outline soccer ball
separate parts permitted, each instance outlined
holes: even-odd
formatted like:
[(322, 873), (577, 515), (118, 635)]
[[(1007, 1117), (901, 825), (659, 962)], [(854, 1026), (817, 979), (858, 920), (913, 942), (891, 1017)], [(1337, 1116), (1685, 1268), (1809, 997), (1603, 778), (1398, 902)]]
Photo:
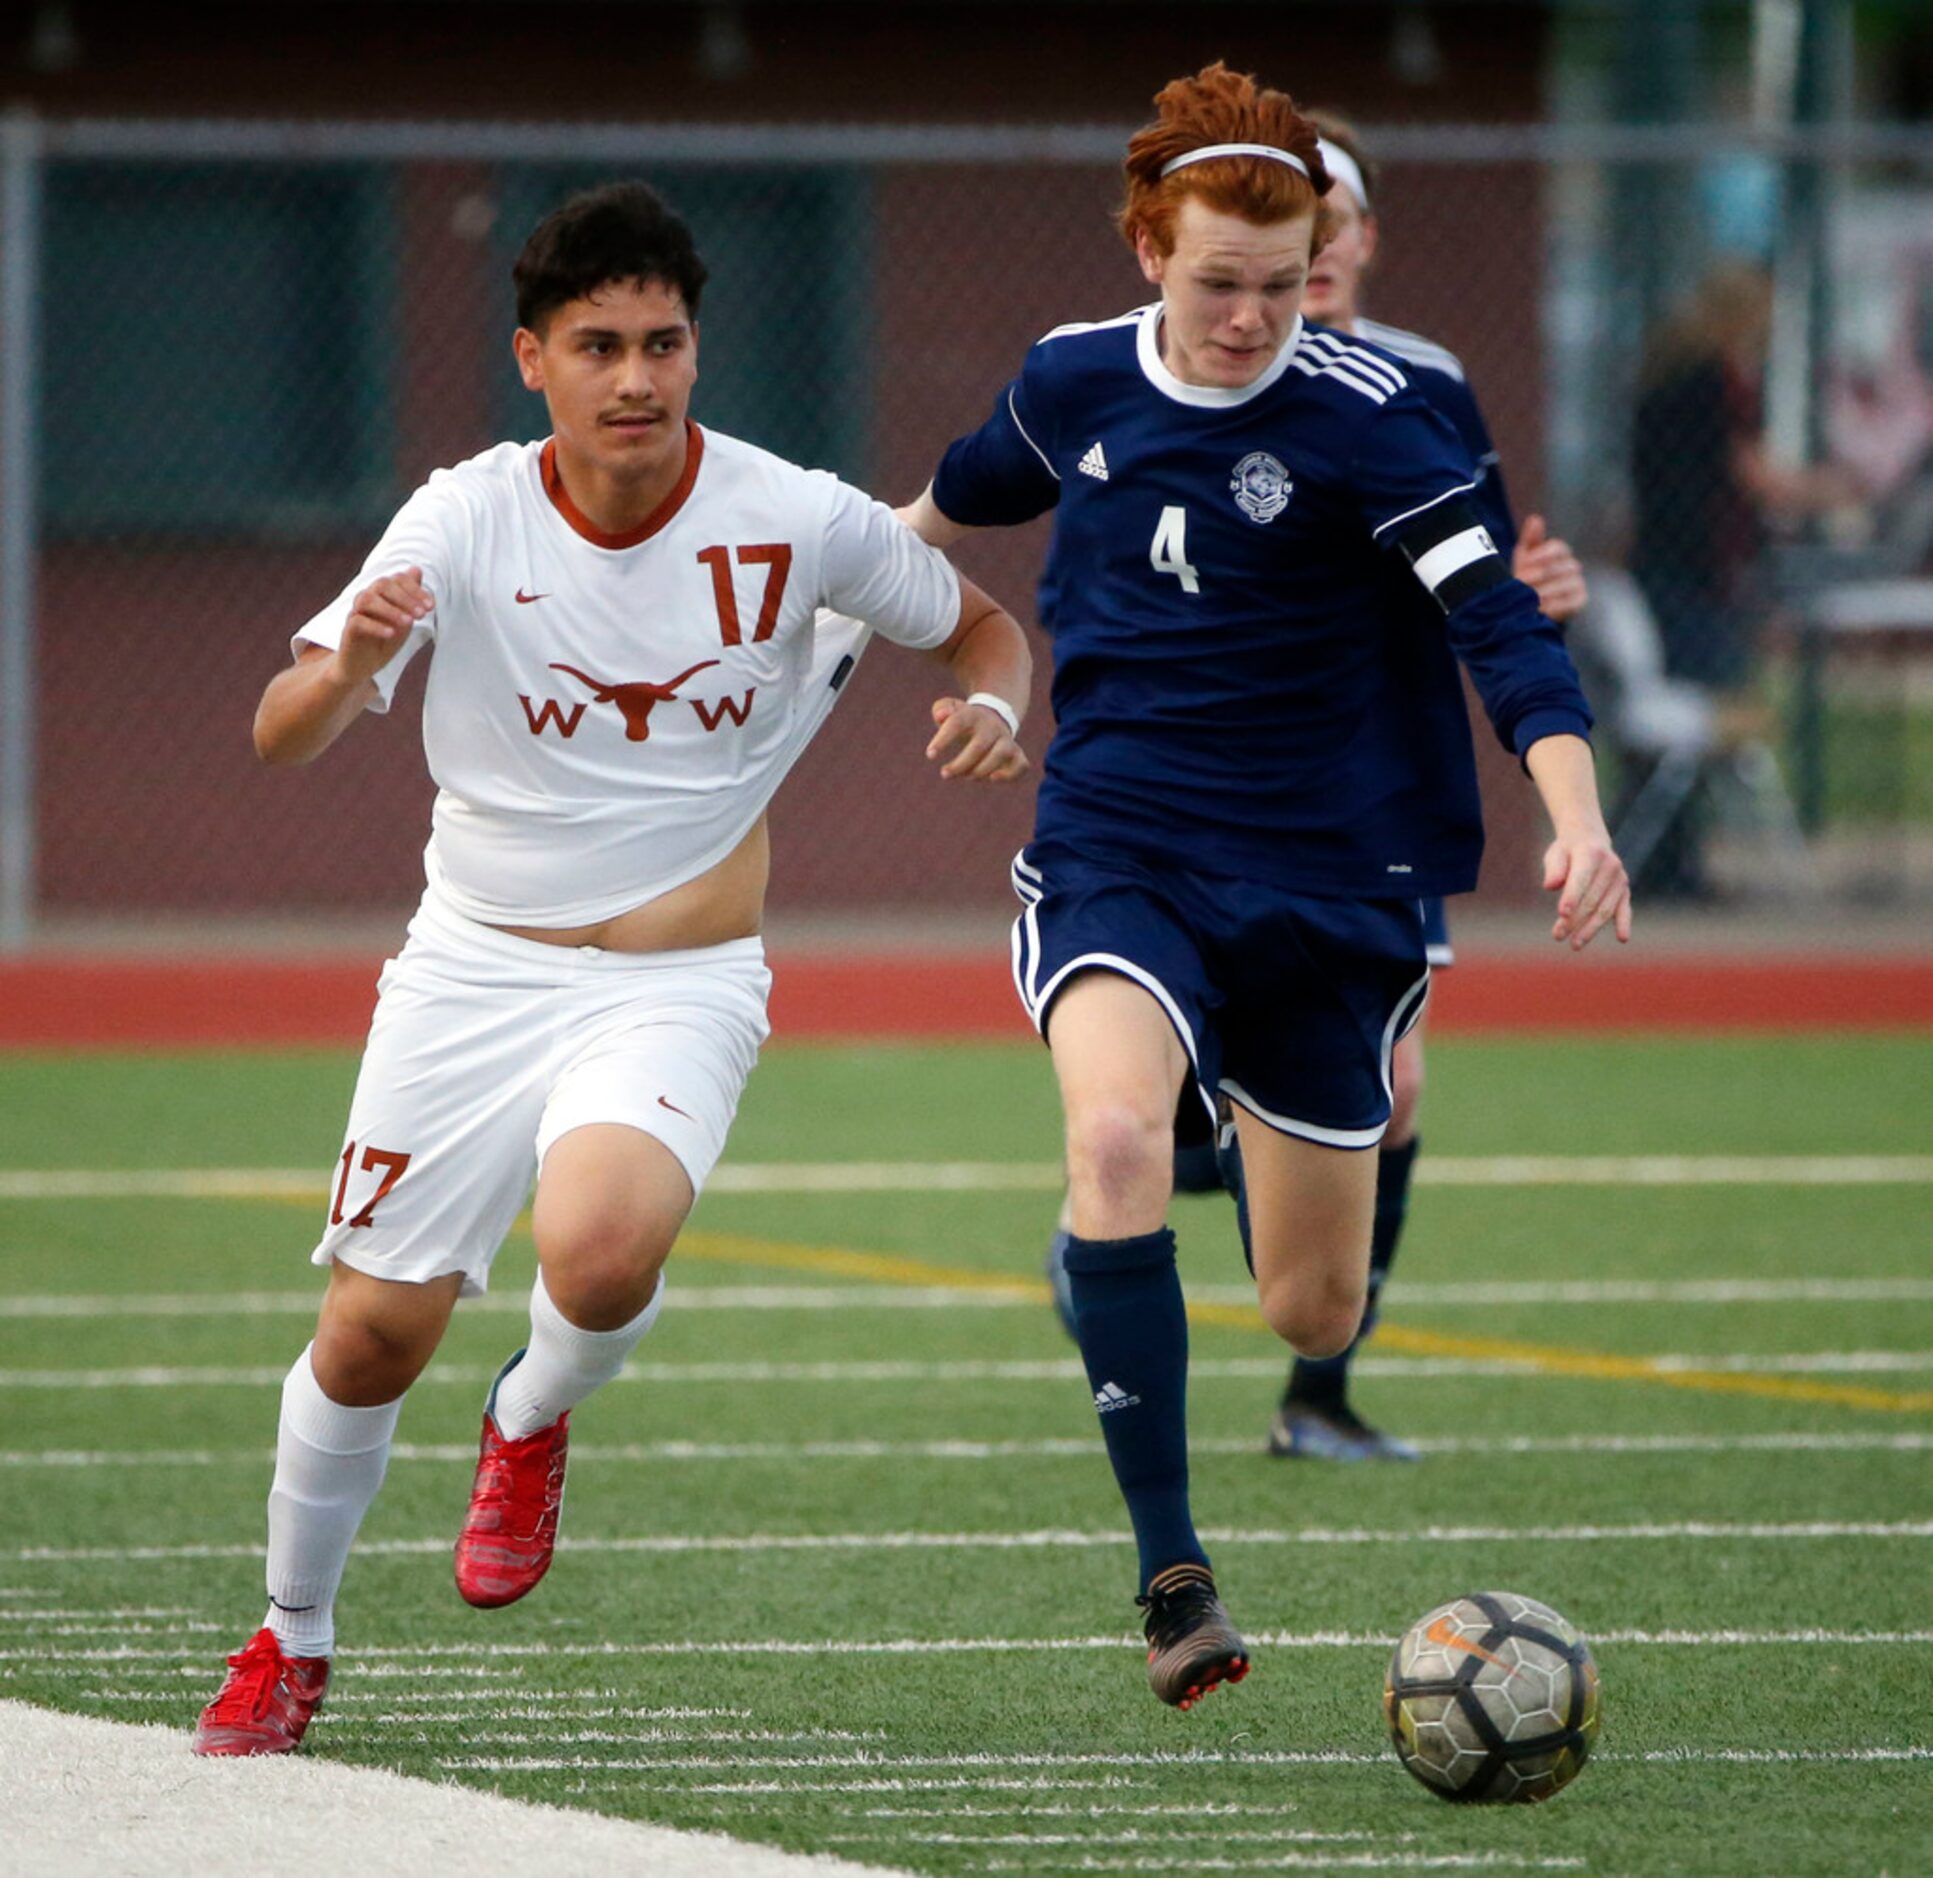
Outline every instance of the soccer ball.
[(1469, 1802), (1532, 1802), (1549, 1798), (1575, 1778), (1585, 1762), (1599, 1725), (1599, 1678), (1591, 1653), (1579, 1633), (1555, 1610), (1526, 1596), (1480, 1591), (1437, 1607), (1418, 1619), (1397, 1644), (1386, 1678), (1383, 1708), (1397, 1755), (1414, 1778), (1445, 1799)]

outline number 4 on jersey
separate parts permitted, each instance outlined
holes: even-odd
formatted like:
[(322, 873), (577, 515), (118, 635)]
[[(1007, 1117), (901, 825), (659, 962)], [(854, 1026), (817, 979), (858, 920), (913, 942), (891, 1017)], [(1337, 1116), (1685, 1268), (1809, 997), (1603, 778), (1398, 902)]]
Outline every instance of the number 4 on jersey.
[(1199, 594), (1200, 586), (1197, 570), (1186, 558), (1185, 532), (1186, 512), (1182, 506), (1169, 506), (1162, 509), (1150, 549), (1151, 564), (1157, 572), (1177, 576), (1185, 593)]

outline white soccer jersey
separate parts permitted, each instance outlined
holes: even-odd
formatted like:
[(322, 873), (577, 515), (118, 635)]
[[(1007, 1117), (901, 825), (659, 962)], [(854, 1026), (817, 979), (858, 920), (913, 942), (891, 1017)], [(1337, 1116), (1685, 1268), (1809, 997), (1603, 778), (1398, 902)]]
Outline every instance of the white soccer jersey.
[(404, 665), (423, 644), (435, 645), (424, 705), (425, 754), (438, 789), (425, 869), (458, 912), (487, 923), (563, 928), (612, 918), (705, 873), (743, 840), (832, 703), (844, 654), (860, 650), (867, 626), (908, 647), (937, 648), (958, 623), (958, 575), (885, 507), (826, 472), (804, 470), (751, 445), (690, 425), (687, 466), (680, 484), (645, 524), (623, 537), (601, 533), (575, 508), (556, 473), (553, 446), (504, 444), (432, 477), (408, 500), (345, 591), (294, 636), (294, 645), (338, 646), (354, 596), (376, 578), (419, 566), (435, 607), (378, 677), (373, 710), (387, 710)]

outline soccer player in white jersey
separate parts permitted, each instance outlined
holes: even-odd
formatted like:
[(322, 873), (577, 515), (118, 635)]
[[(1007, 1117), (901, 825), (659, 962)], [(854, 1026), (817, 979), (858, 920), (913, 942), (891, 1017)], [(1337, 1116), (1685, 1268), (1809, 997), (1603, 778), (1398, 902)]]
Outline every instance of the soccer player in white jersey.
[(1395, 357), (1301, 318), (1307, 275), (1331, 228), (1318, 133), (1288, 98), (1218, 64), (1167, 85), (1128, 148), (1122, 229), (1159, 300), (1121, 316), (1056, 328), (1034, 346), (980, 428), (952, 443), (910, 516), (929, 541), (1054, 513), (1040, 612), (1053, 641), (1055, 720), (1031, 841), (1016, 860), (1015, 983), (1051, 1054), (1064, 1108), (1071, 1234), (1063, 1255), (1077, 1339), (1111, 1465), (1135, 1532), (1151, 1688), (1183, 1709), (1250, 1665), (1191, 1516), (1186, 1443), (1187, 1326), (1168, 1215), (1177, 1097), (1232, 1102), (1246, 1169), (1247, 1241), (1263, 1317), (1301, 1356), (1335, 1356), (1356, 1337), (1366, 1302), (1378, 1145), (1390, 1121), (1389, 1050), (1420, 1013), (1430, 985), (1421, 900), (1474, 886), (1483, 835), (1460, 661), (1501, 741), (1521, 759), (1553, 824), (1542, 879), (1557, 901), (1551, 936), (1578, 949), (1606, 927), (1629, 937), (1630, 887), (1604, 827), (1588, 740), (1591, 714), (1560, 636), (1483, 526), (1471, 453)]
[[(1479, 470), (1478, 506), (1494, 540), (1510, 557), (1512, 574), (1532, 589), (1545, 616), (1562, 624), (1580, 612), (1589, 598), (1582, 567), (1567, 541), (1550, 534), (1540, 514), (1516, 526), (1496, 449), (1466, 374), (1453, 353), (1419, 334), (1370, 319), (1362, 311), (1363, 287), (1380, 247), (1375, 170), (1354, 127), (1329, 113), (1310, 111), (1332, 185), (1324, 198), (1332, 232), (1313, 261), (1302, 303), (1305, 317), (1394, 353), (1410, 370), (1413, 381), (1457, 429)], [(1340, 1460), (1414, 1459), (1416, 1448), (1363, 1420), (1347, 1397), (1353, 1356), (1373, 1332), (1381, 1296), (1406, 1222), (1409, 1189), (1419, 1146), (1417, 1116), (1425, 1079), (1425, 1015), (1393, 1048), (1391, 1121), (1380, 1145), (1368, 1303), (1361, 1332), (1348, 1349), (1333, 1358), (1295, 1360), (1269, 1430), (1268, 1449), (1278, 1456)], [(1453, 960), (1443, 900), (1431, 901), (1427, 936), (1431, 966), (1446, 969)]]
[(386, 711), (408, 658), (431, 649), (423, 738), (437, 793), (423, 898), (400, 955), (386, 966), (315, 1261), (330, 1270), (315, 1337), (286, 1378), (269, 1508), (268, 1613), (198, 1722), (196, 1753), (241, 1756), (293, 1750), (325, 1691), (337, 1589), (356, 1529), (381, 1480), (402, 1397), (435, 1351), (459, 1295), (477, 1294), (534, 1177), (537, 1260), (528, 1338), (489, 1391), (469, 1512), (455, 1547), (456, 1587), (473, 1606), (502, 1606), (528, 1593), (548, 1569), (556, 1537), (570, 1411), (617, 1372), (659, 1313), (664, 1261), (717, 1156), (768, 1025), (760, 922), (768, 868), (766, 803), (831, 703), (870, 630), (935, 657), (945, 676), (926, 750), (945, 776), (1004, 782), (1028, 766), (1016, 739), (1031, 668), (1021, 628), (886, 509), (825, 472), (807, 471), (688, 420), (705, 270), (684, 224), (643, 184), (618, 184), (568, 202), (536, 228), (516, 263), (516, 357), (526, 386), (545, 397), (553, 434), (543, 445), (502, 445), (431, 479), (407, 502), (346, 590), (294, 635), (296, 660), (267, 686), (254, 726), (258, 753), (277, 765), (314, 759), (366, 711)]

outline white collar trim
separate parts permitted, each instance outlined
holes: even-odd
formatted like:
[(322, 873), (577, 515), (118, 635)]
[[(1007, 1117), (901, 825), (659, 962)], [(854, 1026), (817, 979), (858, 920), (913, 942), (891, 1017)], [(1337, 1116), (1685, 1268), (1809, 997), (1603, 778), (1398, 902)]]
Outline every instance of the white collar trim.
[(1244, 387), (1214, 387), (1189, 384), (1179, 379), (1161, 360), (1160, 331), (1163, 314), (1162, 303), (1158, 301), (1142, 309), (1137, 336), (1137, 357), (1143, 373), (1156, 389), (1175, 402), (1200, 408), (1222, 409), (1239, 407), (1256, 398), (1277, 382), (1287, 370), (1303, 336), (1304, 324), (1300, 313), (1279, 352), (1255, 381)]

